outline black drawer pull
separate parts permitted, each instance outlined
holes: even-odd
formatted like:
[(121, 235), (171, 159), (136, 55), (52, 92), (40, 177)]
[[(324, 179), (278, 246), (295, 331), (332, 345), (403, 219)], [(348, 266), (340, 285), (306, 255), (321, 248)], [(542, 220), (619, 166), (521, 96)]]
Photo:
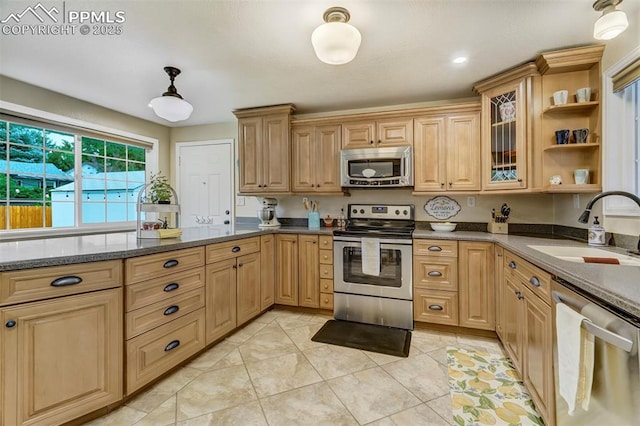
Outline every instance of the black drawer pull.
[(56, 279), (52, 281), (50, 285), (56, 287), (62, 287), (66, 286), (79, 284), (83, 281), (81, 277), (75, 276), (64, 276), (66, 277), (61, 277)]
[(431, 277), (441, 277), (442, 275), (442, 273), (438, 271), (429, 271), (427, 275)]
[(510, 261), (508, 265), (508, 267), (512, 269), (516, 269), (516, 263), (514, 261)]
[(444, 308), (440, 305), (435, 305), (429, 305), (428, 308), (430, 310), (438, 311), (442, 311), (443, 309)]
[(234, 246), (231, 250), (232, 252), (236, 253), (240, 251), (242, 249), (238, 246)]
[(167, 316), (173, 314), (179, 311), (179, 306), (175, 305), (173, 305), (164, 310), (164, 315)]
[(176, 348), (180, 345), (180, 341), (178, 340), (174, 340), (168, 344), (165, 348), (164, 351), (167, 352), (172, 350)]
[(175, 290), (179, 288), (179, 284), (177, 283), (171, 283), (167, 285), (166, 285), (163, 290), (165, 292), (170, 292)]
[(179, 263), (179, 261), (174, 259), (173, 259), (165, 262), (163, 266), (165, 268), (169, 268), (177, 266)]
[(6, 322), (5, 325), (6, 328), (12, 328), (16, 326), (16, 321), (12, 320), (10, 320)]
[(539, 280), (536, 276), (532, 276), (529, 281), (532, 285), (536, 287), (540, 287), (541, 285), (540, 281)]
[(429, 246), (428, 249), (428, 251), (434, 251), (438, 252), (443, 250), (442, 249), (440, 246)]

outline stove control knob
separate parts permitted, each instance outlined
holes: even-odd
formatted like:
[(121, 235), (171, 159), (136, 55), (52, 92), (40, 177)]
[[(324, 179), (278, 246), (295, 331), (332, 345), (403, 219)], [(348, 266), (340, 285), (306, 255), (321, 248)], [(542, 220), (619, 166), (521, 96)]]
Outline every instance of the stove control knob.
[(400, 214), (400, 211), (399, 210), (395, 210), (395, 214), (398, 215)]
[(403, 215), (406, 215), (404, 216), (408, 215), (408, 211), (406, 210), (404, 210), (403, 213)]
[(361, 209), (360, 212), (362, 214), (366, 213), (365, 212), (364, 209)]
[(353, 214), (357, 214), (358, 210), (357, 209), (353, 209), (352, 212)]

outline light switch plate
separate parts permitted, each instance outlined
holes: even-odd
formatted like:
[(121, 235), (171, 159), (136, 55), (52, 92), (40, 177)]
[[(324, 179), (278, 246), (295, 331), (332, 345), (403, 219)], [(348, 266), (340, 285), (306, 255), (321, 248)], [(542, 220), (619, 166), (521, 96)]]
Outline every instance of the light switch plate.
[(245, 197), (243, 196), (237, 196), (236, 199), (236, 205), (239, 206), (244, 206), (245, 204)]
[(476, 204), (474, 203), (476, 202), (475, 197), (471, 196), (468, 196), (467, 199), (467, 206), (470, 207), (475, 207)]

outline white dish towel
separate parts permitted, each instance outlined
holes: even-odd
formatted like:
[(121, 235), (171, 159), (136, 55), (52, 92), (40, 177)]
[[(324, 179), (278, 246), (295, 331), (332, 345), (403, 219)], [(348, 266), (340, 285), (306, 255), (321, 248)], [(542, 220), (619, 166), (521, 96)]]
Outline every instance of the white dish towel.
[(582, 328), (582, 322), (589, 319), (564, 304), (558, 303), (556, 307), (556, 323), (558, 354), (558, 370), (559, 390), (560, 394), (567, 403), (569, 416), (573, 414), (578, 404), (582, 409), (588, 410), (591, 394), (594, 366), (594, 336)]
[(376, 238), (362, 238), (361, 248), (362, 258), (362, 272), (365, 274), (375, 276), (379, 276), (380, 272), (380, 240)]

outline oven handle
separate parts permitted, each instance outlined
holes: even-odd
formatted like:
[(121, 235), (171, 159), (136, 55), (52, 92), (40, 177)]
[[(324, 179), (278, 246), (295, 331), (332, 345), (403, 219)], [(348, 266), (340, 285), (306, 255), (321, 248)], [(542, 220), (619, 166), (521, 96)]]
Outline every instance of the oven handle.
[[(582, 325), (586, 331), (603, 340), (627, 352), (631, 352), (633, 345), (632, 341), (624, 337), (614, 333), (593, 323), (589, 320), (582, 322)], [(563, 303), (575, 310), (575, 302), (568, 297), (556, 291), (552, 291), (552, 298), (556, 304), (559, 303)]]
[[(363, 238), (359, 237), (337, 236), (339, 237), (334, 236), (334, 245), (342, 242), (349, 243), (357, 243), (355, 244), (344, 244), (345, 247), (360, 247)], [(401, 239), (383, 238), (379, 238), (380, 242), (381, 248), (385, 248), (385, 246), (393, 244), (396, 245), (400, 245), (411, 246), (413, 242), (412, 239)]]

